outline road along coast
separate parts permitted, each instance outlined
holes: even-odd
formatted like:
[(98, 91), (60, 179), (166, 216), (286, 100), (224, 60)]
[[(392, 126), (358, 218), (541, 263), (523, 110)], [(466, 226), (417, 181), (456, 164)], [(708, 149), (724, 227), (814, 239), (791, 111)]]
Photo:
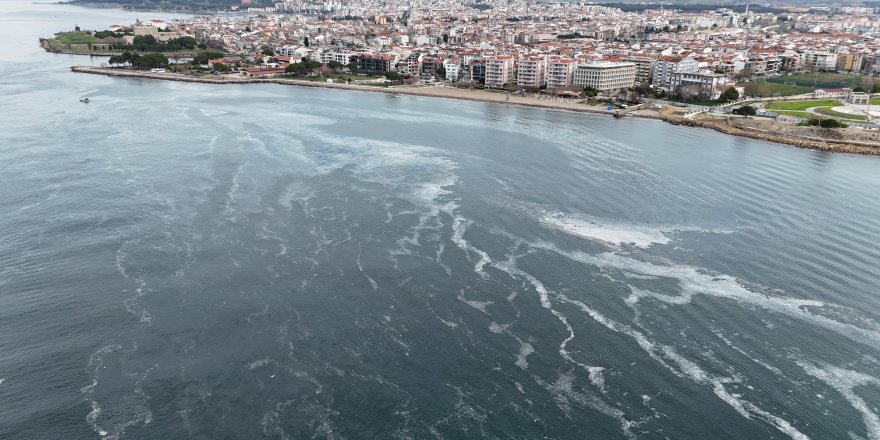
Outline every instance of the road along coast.
[[(452, 87), (420, 86), (390, 86), (321, 82), (282, 78), (249, 78), (236, 75), (196, 76), (164, 72), (160, 73), (85, 66), (72, 66), (71, 71), (79, 73), (97, 74), (116, 77), (124, 77), (213, 84), (277, 84), (350, 90), (454, 99), (525, 106), (550, 109), (613, 115), (620, 110), (608, 110), (605, 105), (588, 105), (577, 101), (542, 99), (483, 90)], [(661, 119), (673, 124), (712, 129), (726, 134), (779, 143), (807, 149), (870, 155), (880, 155), (880, 143), (818, 138), (814, 132), (809, 137), (788, 133), (780, 133), (763, 130), (759, 128), (731, 124), (723, 120), (703, 118), (685, 118), (666, 108), (663, 112), (650, 109), (641, 109), (625, 111), (627, 116), (657, 119)]]

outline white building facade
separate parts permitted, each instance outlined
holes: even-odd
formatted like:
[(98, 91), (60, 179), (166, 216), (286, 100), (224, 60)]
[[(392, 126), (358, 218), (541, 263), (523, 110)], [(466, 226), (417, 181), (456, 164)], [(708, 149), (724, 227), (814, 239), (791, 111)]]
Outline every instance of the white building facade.
[(600, 92), (607, 92), (630, 88), (635, 85), (636, 72), (637, 68), (635, 63), (627, 62), (595, 62), (578, 65), (574, 72), (573, 84), (582, 87), (590, 87)]

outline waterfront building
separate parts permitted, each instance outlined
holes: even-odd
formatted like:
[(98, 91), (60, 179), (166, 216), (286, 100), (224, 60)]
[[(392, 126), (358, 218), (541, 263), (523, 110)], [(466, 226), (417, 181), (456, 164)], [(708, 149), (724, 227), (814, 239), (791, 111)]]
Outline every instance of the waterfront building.
[(699, 69), (699, 64), (693, 57), (671, 56), (667, 56), (658, 60), (654, 68), (653, 78), (652, 82), (655, 87), (665, 90), (672, 90), (670, 85), (672, 75), (676, 73), (696, 73)]
[(726, 88), (728, 83), (726, 75), (713, 73), (685, 73), (673, 73), (670, 77), (670, 92), (680, 94), (686, 99), (711, 100), (719, 98)]
[(589, 87), (601, 92), (607, 92), (630, 88), (635, 85), (635, 81), (637, 68), (635, 63), (627, 62), (613, 62), (603, 61), (578, 65), (574, 72), (574, 85), (581, 87)]
[(635, 85), (637, 86), (644, 87), (650, 85), (652, 81), (653, 74), (657, 59), (645, 57), (627, 57), (622, 61), (634, 63), (636, 66), (636, 70)]
[(576, 61), (572, 59), (551, 59), (547, 64), (547, 68), (546, 83), (548, 88), (555, 89), (562, 89), (567, 88), (573, 85), (573, 77)]
[(350, 59), (353, 71), (360, 73), (367, 73), (378, 74), (390, 71), (395, 64), (393, 55), (363, 54), (351, 55)]
[(517, 70), (517, 85), (522, 88), (537, 89), (545, 86), (545, 61), (543, 57), (531, 57), (527, 58), (522, 58), (518, 61)]
[(485, 64), (485, 85), (489, 87), (498, 88), (503, 88), (514, 82), (514, 60), (512, 56), (506, 55), (502, 56), (489, 57), (484, 60)]

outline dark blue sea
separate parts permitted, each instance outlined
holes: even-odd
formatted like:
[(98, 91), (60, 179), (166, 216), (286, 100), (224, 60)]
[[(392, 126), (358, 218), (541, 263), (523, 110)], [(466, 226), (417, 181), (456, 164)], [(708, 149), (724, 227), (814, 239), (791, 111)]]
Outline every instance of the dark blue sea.
[(462, 101), (274, 85), (206, 85), (71, 74), (72, 64), (100, 64), (104, 59), (43, 53), (36, 38), (76, 26), (95, 28), (172, 15), (89, 9), (12, 0), (0, 2), (0, 439), (880, 439), (880, 161), (876, 158), (804, 150), (659, 122)]

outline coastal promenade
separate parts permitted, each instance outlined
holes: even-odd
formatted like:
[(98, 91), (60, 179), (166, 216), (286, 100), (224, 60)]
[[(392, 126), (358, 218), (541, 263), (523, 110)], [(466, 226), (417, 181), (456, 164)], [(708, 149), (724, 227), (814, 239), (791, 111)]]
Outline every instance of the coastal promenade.
[[(281, 78), (248, 78), (233, 74), (210, 76), (193, 76), (167, 72), (161, 73), (82, 66), (75, 66), (70, 69), (75, 72), (121, 77), (127, 77), (212, 84), (277, 84), (362, 91), (404, 95), (411, 95), (507, 104), (582, 112), (597, 113), (611, 115), (620, 110), (608, 110), (606, 105), (590, 105), (576, 100), (558, 99), (539, 99), (532, 96), (521, 96), (494, 91), (453, 87), (423, 86), (391, 86), (350, 84), (338, 82), (322, 82)], [(633, 116), (655, 118), (660, 119), (660, 113), (653, 111), (640, 111), (627, 113)]]
[[(389, 86), (352, 84), (332, 82), (321, 82), (281, 78), (248, 78), (237, 75), (195, 76), (165, 72), (161, 73), (86, 66), (72, 66), (72, 72), (95, 74), (110, 76), (212, 84), (276, 84), (337, 89), (465, 100), (581, 112), (613, 115), (620, 110), (608, 110), (606, 105), (591, 105), (578, 100), (555, 99), (540, 99), (533, 96), (522, 96), (494, 91), (450, 87), (428, 86)], [(661, 112), (653, 109), (632, 109), (623, 113), (628, 116), (663, 120), (673, 124), (712, 129), (726, 134), (784, 144), (807, 149), (868, 155), (880, 155), (880, 143), (846, 138), (854, 132), (829, 131), (822, 133), (811, 131), (812, 127), (800, 127), (792, 126), (788, 132), (781, 132), (764, 129), (759, 118), (744, 118), (722, 119), (710, 117), (686, 118), (674, 107), (665, 106)]]

